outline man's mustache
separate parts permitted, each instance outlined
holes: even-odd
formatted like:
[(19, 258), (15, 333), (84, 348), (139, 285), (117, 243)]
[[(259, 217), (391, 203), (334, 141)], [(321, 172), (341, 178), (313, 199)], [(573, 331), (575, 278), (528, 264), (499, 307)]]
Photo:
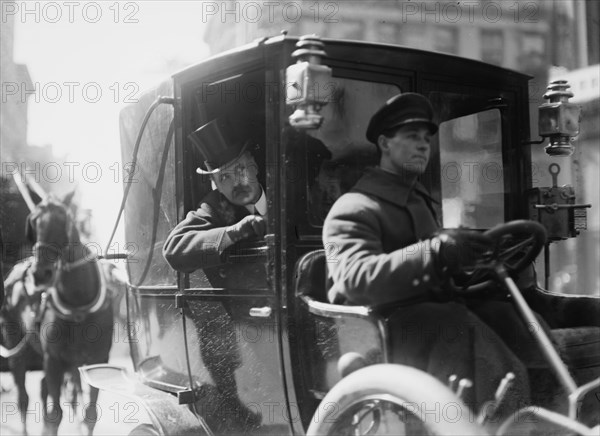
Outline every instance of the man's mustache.
[(233, 190), (233, 195), (236, 196), (241, 194), (245, 194), (251, 191), (250, 190), (248, 187), (244, 186), (235, 186)]

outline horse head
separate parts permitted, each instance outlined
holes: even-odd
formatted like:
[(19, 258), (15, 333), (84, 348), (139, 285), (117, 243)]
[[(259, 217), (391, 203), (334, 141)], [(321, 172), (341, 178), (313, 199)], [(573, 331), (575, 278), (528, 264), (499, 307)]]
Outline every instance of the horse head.
[[(56, 281), (60, 263), (73, 256), (72, 252), (79, 241), (78, 233), (73, 220), (68, 210), (68, 203), (63, 203), (49, 196), (37, 204), (26, 220), (26, 237), (33, 245), (33, 252), (32, 271), (36, 286), (50, 286)], [(66, 198), (70, 201), (72, 194)]]

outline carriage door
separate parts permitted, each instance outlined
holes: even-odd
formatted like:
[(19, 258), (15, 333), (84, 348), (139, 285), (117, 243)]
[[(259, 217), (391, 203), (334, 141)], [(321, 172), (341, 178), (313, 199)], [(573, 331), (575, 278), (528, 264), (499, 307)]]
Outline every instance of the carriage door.
[(220, 265), (204, 268), (180, 276), (181, 295), (191, 376), (196, 400), (194, 407), (216, 434), (246, 433), (253, 434), (289, 434), (289, 426), (280, 359), (278, 309), (279, 303), (271, 277), (274, 273), (273, 261), (272, 226), (274, 210), (273, 202), (274, 176), (267, 176), (267, 161), (269, 154), (266, 138), (266, 81), (264, 69), (247, 64), (242, 68), (238, 62), (237, 67), (224, 77), (202, 77), (181, 86), (183, 109), (183, 168), (184, 214), (200, 205), (204, 196), (213, 189), (210, 178), (195, 173), (203, 159), (186, 135), (215, 118), (226, 118), (228, 123), (241, 131), (258, 146), (250, 148), (258, 166), (258, 177), (267, 197), (269, 226), (266, 239), (236, 244), (225, 253)]

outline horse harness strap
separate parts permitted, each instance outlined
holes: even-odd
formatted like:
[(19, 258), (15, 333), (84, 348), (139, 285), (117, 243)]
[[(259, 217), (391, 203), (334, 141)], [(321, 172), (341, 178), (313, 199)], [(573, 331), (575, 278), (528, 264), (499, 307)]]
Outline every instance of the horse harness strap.
[[(51, 304), (58, 317), (67, 321), (81, 322), (89, 315), (97, 312), (107, 306), (111, 302), (107, 298), (107, 288), (104, 275), (99, 264), (97, 255), (91, 254), (84, 248), (82, 257), (72, 262), (65, 261), (63, 255), (62, 244), (46, 242), (37, 238), (33, 248), (34, 253), (39, 253), (42, 248), (47, 255), (56, 255), (56, 259), (51, 262), (56, 270), (52, 283), (45, 286), (45, 292), (42, 306), (38, 317), (40, 321), (48, 304)], [(94, 263), (99, 276), (100, 288), (91, 302), (82, 306), (75, 306), (65, 303), (60, 294), (61, 286), (61, 277), (63, 273), (69, 273), (76, 269), (89, 264)], [(73, 217), (66, 210), (65, 227), (68, 243), (80, 243)], [(50, 208), (51, 204), (46, 204), (36, 212), (31, 214), (28, 220), (32, 223), (37, 219), (45, 208)]]
[[(69, 321), (81, 322), (85, 317), (98, 311), (107, 305), (107, 288), (104, 276), (99, 264), (95, 258), (93, 260), (99, 276), (100, 282), (100, 288), (95, 298), (91, 303), (78, 307), (73, 307), (66, 304), (62, 301), (55, 285), (48, 288), (48, 295), (50, 303), (56, 310), (57, 314), (61, 319)], [(84, 259), (81, 263), (71, 268), (71, 270), (88, 262), (89, 260)]]
[[(67, 272), (69, 272), (90, 262), (95, 261), (99, 258), (96, 254), (94, 254), (90, 256), (85, 256), (75, 261), (71, 262), (66, 262), (59, 260), (61, 269)], [(48, 249), (55, 252), (58, 258), (60, 253), (60, 249), (53, 244), (49, 244), (40, 242), (36, 242), (33, 247), (34, 252), (41, 247)]]
[(15, 356), (21, 353), (29, 342), (31, 337), (37, 334), (40, 329), (41, 318), (43, 317), (47, 307), (47, 287), (39, 286), (35, 286), (31, 278), (31, 261), (23, 271), (20, 280), (23, 286), (24, 290), (21, 295), (27, 300), (26, 305), (31, 309), (35, 306), (31, 296), (37, 293), (41, 293), (39, 306), (35, 312), (33, 319), (33, 329), (28, 326), (20, 341), (15, 346), (9, 349), (0, 344), (0, 356), (7, 359)]
[(90, 257), (85, 256), (82, 258), (73, 262), (61, 262), (61, 269), (67, 272), (69, 272), (75, 269), (84, 265), (89, 262), (95, 261), (99, 258), (98, 257), (97, 255), (94, 255)]
[(27, 344), (33, 332), (26, 332), (23, 337), (15, 347), (8, 349), (0, 344), (0, 356), (3, 358), (8, 359), (13, 357), (21, 353), (21, 352)]
[(47, 308), (48, 294), (49, 286), (34, 286), (31, 269), (31, 263), (24, 272), (22, 282), (25, 289), (25, 297), (27, 300), (27, 304), (30, 308), (34, 306), (32, 302), (32, 295), (39, 293), (40, 295), (40, 302), (35, 313), (34, 320), (35, 332), (39, 331), (41, 320)]

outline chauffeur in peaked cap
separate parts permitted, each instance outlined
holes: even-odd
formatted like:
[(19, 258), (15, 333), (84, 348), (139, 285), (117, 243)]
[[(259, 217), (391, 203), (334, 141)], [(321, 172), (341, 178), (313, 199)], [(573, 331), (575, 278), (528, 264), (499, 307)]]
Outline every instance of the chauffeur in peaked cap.
[(222, 255), (225, 250), (239, 241), (263, 237), (266, 229), (265, 221), (267, 205), (265, 193), (257, 178), (258, 167), (251, 153), (253, 142), (245, 138), (224, 119), (214, 119), (196, 130), (189, 135), (190, 142), (198, 149), (203, 157), (203, 165), (197, 168), (197, 173), (210, 176), (216, 188), (204, 197), (198, 209), (187, 214), (186, 218), (171, 231), (163, 247), (163, 253), (166, 259), (174, 269), (185, 272), (190, 272), (200, 268), (214, 267), (222, 263)]
[(368, 140), (377, 145), (379, 135), (391, 129), (411, 124), (422, 124), (428, 127), (431, 134), (435, 134), (438, 130), (438, 126), (433, 121), (433, 109), (431, 104), (427, 98), (420, 94), (414, 93), (403, 93), (395, 96), (389, 99), (372, 117), (369, 123), (366, 134)]
[[(370, 305), (390, 304), (394, 308), (388, 319), (394, 362), (416, 367), (432, 374), (444, 382), (452, 374), (476, 381), (466, 400), (478, 407), (492, 398), (499, 382), (511, 370), (519, 380), (511, 392), (515, 400), (527, 402), (529, 398), (527, 371), (520, 358), (531, 348), (530, 342), (512, 341), (510, 350), (501, 338), (522, 338), (525, 333), (514, 310), (508, 303), (497, 302), (492, 309), (481, 303), (482, 311), (458, 301), (445, 288), (445, 280), (465, 268), (472, 267), (483, 250), (489, 249), (490, 241), (477, 232), (441, 231), (436, 211), (438, 203), (418, 180), (429, 162), (432, 137), (438, 130), (431, 103), (425, 96), (414, 93), (404, 93), (391, 98), (371, 117), (366, 133), (367, 139), (376, 145), (381, 153), (379, 166), (367, 170), (352, 189), (338, 199), (329, 212), (323, 227), (324, 246), (336, 246), (336, 261), (327, 263), (331, 287), (328, 292), (329, 300), (337, 304)], [(502, 324), (501, 334), (494, 330), (500, 319), (509, 320)]]

